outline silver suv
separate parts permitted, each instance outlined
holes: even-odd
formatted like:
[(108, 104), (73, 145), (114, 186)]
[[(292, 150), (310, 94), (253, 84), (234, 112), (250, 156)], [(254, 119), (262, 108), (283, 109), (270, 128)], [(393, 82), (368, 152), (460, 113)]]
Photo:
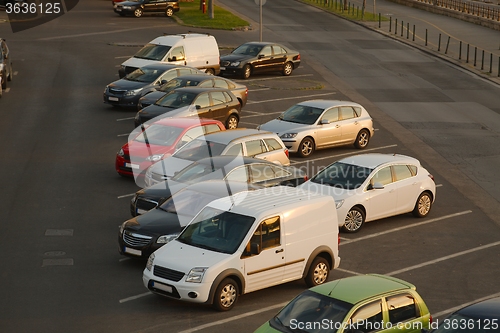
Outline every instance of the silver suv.
[(1, 97), (1, 89), (7, 89), (7, 81), (12, 81), (13, 72), (12, 71), (12, 64), (10, 58), (9, 50), (6, 43), (5, 39), (0, 38), (0, 80), (1, 84), (0, 95)]
[(145, 175), (145, 185), (150, 186), (170, 178), (177, 172), (194, 162), (207, 157), (225, 155), (239, 155), (252, 157), (262, 159), (286, 166), (290, 165), (288, 154), (288, 150), (284, 145), (280, 138), (274, 133), (255, 129), (234, 129), (201, 136), (188, 143), (182, 147), (172, 155), (152, 165), (147, 171)]

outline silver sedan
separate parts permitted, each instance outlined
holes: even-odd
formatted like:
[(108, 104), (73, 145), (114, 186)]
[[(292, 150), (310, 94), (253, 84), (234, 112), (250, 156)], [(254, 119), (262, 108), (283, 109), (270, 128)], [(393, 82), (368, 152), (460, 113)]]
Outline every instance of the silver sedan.
[(336, 146), (354, 144), (355, 148), (362, 149), (366, 147), (374, 133), (372, 118), (362, 105), (353, 102), (334, 100), (310, 100), (296, 104), (284, 112), (277, 118), (259, 126), (258, 129), (277, 133), (291, 153), (296, 153), (303, 157), (308, 157), (317, 149), (327, 148)]

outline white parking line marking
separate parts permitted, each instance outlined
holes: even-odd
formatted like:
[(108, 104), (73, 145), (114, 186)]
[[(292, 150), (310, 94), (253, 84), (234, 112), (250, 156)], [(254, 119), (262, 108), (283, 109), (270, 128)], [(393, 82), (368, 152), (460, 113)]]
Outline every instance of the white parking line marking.
[(339, 271), (354, 275), (362, 275), (364, 274), (360, 273), (344, 269), (340, 268), (336, 268), (335, 271)]
[(285, 302), (283, 303), (277, 304), (264, 308), (246, 313), (239, 315), (238, 315), (217, 321), (210, 323), (209, 323), (192, 328), (178, 332), (179, 333), (189, 333), (205, 329), (210, 327), (220, 325), (229, 322), (237, 320), (264, 312), (284, 307), (289, 302)]
[[(320, 158), (307, 160), (303, 161), (292, 161), (291, 159), (291, 165), (296, 164), (308, 163), (312, 161), (317, 161), (327, 159), (334, 157), (348, 156), (351, 155), (360, 154), (357, 152), (350, 152), (348, 153), (338, 154)], [(398, 145), (396, 144), (387, 146), (372, 148), (363, 150), (364, 152), (377, 150), (390, 148), (395, 147)]]
[(390, 276), (395, 275), (409, 271), (415, 269), (430, 265), (443, 261), (450, 259), (467, 254), (471, 253), (495, 246), (500, 245), (500, 241), (496, 242), (477, 247), (446, 256), (429, 261), (416, 265), (405, 268), (388, 273), (384, 274)]
[(442, 316), (456, 311), (460, 309), (469, 305), (474, 304), (481, 301), (499, 296), (500, 296), (500, 292), (495, 294), (494, 294), (480, 298), (470, 302), (464, 303), (455, 307), (433, 314), (431, 315), (434, 319)]
[[(128, 58), (126, 59), (133, 57), (133, 55), (128, 55), (130, 56), (122, 56), (114, 57), (115, 59), (119, 59)], [(116, 67), (120, 67), (122, 65), (116, 65), (118, 66), (114, 66)]]
[(134, 296), (119, 300), (119, 303), (123, 303), (128, 301), (137, 299), (145, 296), (152, 295), (152, 293), (151, 292), (148, 292)]
[(132, 258), (127, 257), (119, 259), (119, 262), (122, 262), (130, 260)]
[(276, 101), (280, 101), (294, 99), (300, 99), (310, 97), (322, 96), (336, 94), (336, 92), (331, 92), (329, 93), (317, 94), (302, 96), (298, 96), (283, 98), (274, 99), (259, 101), (248, 101), (247, 104), (254, 104), (270, 102)]
[(133, 196), (136, 194), (134, 193), (130, 194), (129, 194), (118, 196), (117, 199), (120, 199)]
[(345, 241), (349, 241), (352, 240), (344, 237), (340, 237), (341, 240)]
[(136, 117), (129, 117), (127, 118), (122, 118), (115, 120), (117, 121), (132, 120)]
[(259, 89), (252, 89), (250, 90), (249, 88), (249, 92), (253, 92), (260, 91), (270, 90), (270, 88), (261, 88)]
[(437, 185), (435, 185), (437, 189), (437, 187), (441, 187), (444, 185), (440, 184), (436, 184)]
[(394, 232), (400, 231), (406, 229), (415, 227), (431, 223), (446, 219), (463, 215), (473, 212), (470, 210), (466, 210), (468, 211), (464, 211), (457, 213), (451, 214), (428, 220), (421, 222), (392, 229), (385, 231), (372, 234), (362, 237), (355, 239), (349, 240), (342, 243), (342, 241), (340, 245), (343, 245), (352, 243), (376, 237)]
[(165, 25), (157, 25), (159, 26), (147, 27), (143, 27), (124, 29), (110, 31), (100, 32), (88, 33), (82, 34), (66, 35), (53, 37), (41, 38), (37, 39), (40, 41), (55, 40), (69, 38), (77, 38), (86, 36), (90, 36), (101, 35), (118, 33), (145, 29), (156, 28), (165, 28)]
[(241, 123), (252, 125), (254, 125), (256, 127), (260, 125), (260, 124), (248, 122), (243, 120), (241, 120)]
[(283, 112), (279, 111), (281, 112), (264, 113), (259, 113), (253, 112), (256, 114), (242, 116), (242, 118), (254, 117), (258, 116), (259, 117), (271, 115), (276, 114), (280, 114)]
[(127, 134), (118, 134), (117, 137), (121, 137), (128, 136), (131, 134), (129, 133), (125, 133)]
[(290, 79), (300, 77), (306, 77), (313, 76), (313, 74), (303, 74), (301, 75), (287, 76), (281, 76), (265, 78), (258, 78), (246, 80), (238, 80), (241, 81), (245, 82), (262, 81), (273, 80), (286, 79)]

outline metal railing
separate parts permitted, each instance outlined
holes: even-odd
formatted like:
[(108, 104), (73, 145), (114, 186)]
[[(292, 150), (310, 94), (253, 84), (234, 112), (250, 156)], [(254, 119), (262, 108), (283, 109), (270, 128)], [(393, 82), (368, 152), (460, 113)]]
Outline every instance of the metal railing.
[(486, 4), (482, 4), (474, 3), (469, 1), (451, 0), (413, 0), (419, 2), (429, 4), (444, 8), (479, 17), (496, 21), (500, 21), (500, 9), (490, 6)]

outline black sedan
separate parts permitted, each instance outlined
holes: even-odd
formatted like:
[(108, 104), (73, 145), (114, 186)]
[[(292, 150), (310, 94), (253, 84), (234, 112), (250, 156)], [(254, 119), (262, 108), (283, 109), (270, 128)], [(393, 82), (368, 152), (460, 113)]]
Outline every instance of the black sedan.
[(249, 42), (239, 46), (229, 54), (220, 57), (220, 75), (237, 75), (247, 80), (253, 74), (268, 72), (280, 72), (286, 76), (290, 75), (294, 69), (298, 68), (300, 64), (300, 53), (296, 51), (289, 49), (282, 45), (274, 43), (264, 42)]
[(246, 86), (224, 78), (206, 74), (192, 74), (188, 75), (184, 75), (171, 80), (157, 89), (157, 91), (147, 94), (139, 99), (138, 108), (141, 109), (146, 107), (156, 102), (156, 101), (167, 93), (177, 88), (192, 86), (214, 88), (221, 88), (230, 90), (238, 99), (242, 108), (246, 105), (248, 94), (248, 89)]
[(188, 117), (197, 116), (201, 118), (213, 119), (218, 120), (224, 123), (227, 129), (236, 129), (239, 121), (241, 106), (236, 96), (226, 89), (214, 88), (186, 87), (172, 90), (158, 100), (153, 104), (137, 112), (134, 121), (136, 127), (154, 118), (158, 120), (163, 117)]
[(174, 78), (183, 75), (195, 73), (203, 73), (197, 69), (185, 66), (170, 64), (157, 63), (145, 66), (134, 71), (123, 78), (113, 82), (106, 86), (103, 95), (104, 102), (114, 106), (129, 107), (136, 107), (140, 97), (153, 91), (157, 88)]
[[(431, 323), (432, 328), (431, 333), (473, 333), (496, 332), (500, 332), (500, 296), (487, 299), (461, 308), (442, 320)], [(435, 323), (438, 327), (435, 329)], [(422, 330), (423, 332), (427, 332), (427, 330)]]
[(146, 259), (153, 252), (176, 237), (197, 213), (206, 205), (212, 201), (221, 198), (241, 192), (263, 188), (256, 185), (240, 182), (218, 181), (208, 181), (191, 185), (179, 191), (166, 200), (159, 206), (143, 215), (135, 217), (123, 223), (119, 228), (118, 242), (119, 244), (119, 252), (124, 255)]
[(303, 170), (290, 166), (283, 166), (263, 160), (249, 157), (225, 155), (200, 159), (200, 160), (191, 164), (177, 173), (170, 180), (162, 182), (138, 191), (132, 199), (130, 209), (132, 216), (136, 216), (144, 213), (153, 208), (176, 192), (192, 183), (210, 180), (219, 180), (238, 181), (251, 183), (266, 187), (282, 185), (295, 187), (307, 181), (307, 175)]
[(164, 13), (167, 17), (171, 17), (174, 13), (174, 12), (178, 12), (180, 8), (178, 0), (139, 0), (137, 1), (126, 1), (114, 3), (114, 11), (121, 16), (132, 15), (138, 18), (141, 17), (145, 13)]

